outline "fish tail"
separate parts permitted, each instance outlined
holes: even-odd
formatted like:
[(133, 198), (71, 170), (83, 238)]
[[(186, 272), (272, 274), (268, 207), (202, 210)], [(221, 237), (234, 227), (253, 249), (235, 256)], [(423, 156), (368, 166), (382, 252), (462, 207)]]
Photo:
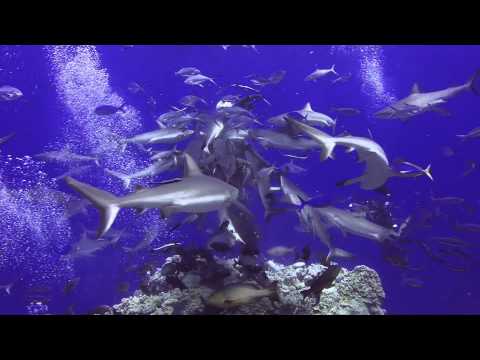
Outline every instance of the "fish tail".
[(339, 75), (335, 70), (335, 64), (333, 64), (330, 70), (336, 75), (339, 76)]
[(432, 181), (434, 181), (433, 176), (431, 174), (431, 164), (429, 164), (423, 171), (425, 175), (426, 176)]
[(106, 172), (111, 175), (118, 178), (119, 179), (123, 182), (124, 188), (128, 189), (130, 187), (131, 179), (128, 175), (118, 172), (109, 169), (105, 169)]
[(475, 73), (470, 79), (467, 83), (469, 89), (476, 95), (480, 95), (480, 91), (476, 86), (476, 82), (478, 78), (480, 75), (480, 69), (478, 69)]
[(116, 196), (87, 184), (76, 180), (70, 177), (66, 177), (65, 180), (69, 186), (80, 193), (86, 198), (92, 202), (95, 207), (100, 211), (101, 221), (99, 229), (98, 228), (97, 238), (101, 237), (109, 230), (116, 218), (121, 208), (118, 206), (119, 200)]

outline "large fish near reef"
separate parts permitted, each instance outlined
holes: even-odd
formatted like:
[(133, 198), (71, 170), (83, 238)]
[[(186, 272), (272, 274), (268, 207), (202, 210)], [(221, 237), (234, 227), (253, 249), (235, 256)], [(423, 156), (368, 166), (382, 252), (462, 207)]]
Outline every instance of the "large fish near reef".
[(317, 212), (315, 208), (309, 205), (305, 205), (305, 201), (309, 201), (311, 198), (286, 177), (282, 175), (280, 179), (281, 188), (284, 195), (284, 201), (298, 208), (297, 212), (301, 226), (300, 225), (301, 231), (310, 232), (326, 245), (329, 250), (327, 257), (327, 263), (334, 257), (340, 257), (344, 258), (353, 256), (348, 252), (339, 248), (335, 248), (332, 243), (327, 224), (322, 219)]
[(323, 290), (332, 286), (333, 283), (341, 271), (341, 267), (337, 265), (331, 265), (323, 272), (318, 276), (313, 279), (308, 283), (309, 289), (301, 291), (301, 294), (305, 297), (312, 295), (316, 295), (319, 298)]
[(183, 178), (174, 180), (154, 188), (141, 190), (123, 197), (117, 197), (105, 191), (98, 189), (69, 177), (66, 178), (67, 184), (91, 201), (100, 211), (101, 221), (97, 236), (101, 237), (109, 230), (122, 208), (130, 208), (141, 209), (158, 208), (164, 218), (176, 213), (204, 213), (218, 210), (230, 206), (233, 202), (245, 207), (237, 201), (238, 189), (216, 178), (204, 175), (198, 166), (189, 154), (185, 153), (184, 157), (185, 165)]
[(265, 297), (269, 297), (275, 299), (277, 295), (276, 290), (276, 284), (271, 288), (263, 288), (251, 283), (241, 283), (237, 284), (230, 284), (212, 294), (206, 301), (207, 305), (217, 308), (224, 309), (229, 309), (248, 304)]
[(399, 119), (406, 120), (414, 116), (430, 111), (436, 111), (447, 116), (449, 114), (438, 106), (445, 103), (450, 99), (466, 91), (472, 91), (475, 95), (480, 95), (479, 89), (477, 88), (475, 83), (480, 75), (480, 70), (477, 70), (467, 83), (462, 85), (432, 92), (421, 92), (421, 91), (417, 83), (414, 84), (409, 96), (375, 113), (374, 116), (383, 119)]

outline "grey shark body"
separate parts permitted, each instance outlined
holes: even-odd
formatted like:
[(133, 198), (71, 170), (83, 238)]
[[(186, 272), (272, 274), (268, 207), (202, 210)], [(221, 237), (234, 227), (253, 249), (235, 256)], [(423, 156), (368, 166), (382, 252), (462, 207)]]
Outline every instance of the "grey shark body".
[(334, 257), (350, 257), (353, 255), (346, 251), (333, 246), (331, 237), (328, 231), (328, 224), (324, 222), (322, 218), (314, 207), (308, 205), (302, 206), (302, 202), (309, 200), (310, 196), (305, 193), (286, 177), (282, 175), (280, 179), (281, 188), (284, 195), (284, 201), (294, 206), (298, 207), (297, 214), (303, 231), (311, 232), (316, 237), (330, 250), (327, 256), (327, 261)]
[(124, 140), (125, 144), (129, 143), (138, 144), (174, 144), (181, 141), (194, 133), (194, 130), (183, 130), (175, 128), (162, 128), (157, 130), (140, 134)]
[(479, 90), (475, 87), (475, 83), (480, 75), (480, 70), (477, 71), (468, 82), (462, 85), (448, 88), (442, 90), (431, 92), (421, 92), (418, 84), (414, 84), (409, 96), (375, 113), (374, 116), (383, 119), (400, 119), (405, 120), (428, 111), (436, 111), (443, 114), (447, 114), (445, 110), (440, 109), (438, 106), (445, 103), (450, 99), (466, 91), (471, 91), (478, 95), (479, 95)]
[(121, 208), (147, 209), (158, 208), (164, 218), (176, 213), (203, 213), (220, 210), (237, 201), (238, 189), (216, 178), (205, 175), (201, 172), (198, 166), (189, 154), (184, 154), (185, 164), (185, 176), (181, 179), (166, 183), (154, 188), (141, 190), (123, 197), (117, 197), (105, 191), (98, 189), (69, 177), (66, 178), (66, 183), (91, 201), (101, 213), (101, 222), (98, 234), (99, 238), (109, 230)]
[(286, 134), (270, 130), (264, 129), (255, 129), (249, 131), (249, 135), (257, 141), (263, 146), (267, 148), (274, 148), (286, 150), (310, 150), (317, 149), (320, 147), (316, 142), (306, 138), (294, 138)]

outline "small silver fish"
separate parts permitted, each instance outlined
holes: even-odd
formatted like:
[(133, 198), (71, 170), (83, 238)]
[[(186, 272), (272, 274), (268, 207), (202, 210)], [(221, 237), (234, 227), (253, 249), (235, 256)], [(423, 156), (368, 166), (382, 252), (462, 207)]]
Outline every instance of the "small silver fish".
[(17, 88), (7, 85), (3, 85), (5, 86), (0, 86), (0, 101), (13, 101), (23, 96), (23, 95), (22, 91)]

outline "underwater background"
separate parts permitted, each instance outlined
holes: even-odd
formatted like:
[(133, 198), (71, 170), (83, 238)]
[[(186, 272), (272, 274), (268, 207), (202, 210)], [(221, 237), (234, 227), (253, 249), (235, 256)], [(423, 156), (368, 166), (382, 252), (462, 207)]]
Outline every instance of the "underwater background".
[[(221, 87), (234, 83), (248, 84), (248, 74), (268, 75), (281, 70), (287, 71), (282, 82), (260, 89), (270, 105), (262, 103), (254, 110), (260, 120), (301, 108), (310, 101), (314, 110), (334, 116), (331, 107), (359, 108), (361, 115), (353, 117), (337, 115), (336, 134), (346, 131), (357, 136), (371, 137), (382, 146), (390, 159), (401, 158), (422, 166), (432, 165), (433, 182), (425, 177), (389, 180), (388, 184), (395, 217), (403, 220), (412, 214), (428, 212), (433, 218), (429, 226), (411, 225), (410, 238), (455, 237), (470, 244), (463, 255), (461, 270), (433, 260), (418, 246), (409, 249), (409, 262), (418, 269), (408, 272), (386, 261), (376, 243), (355, 236), (336, 234), (342, 247), (356, 255), (352, 258), (335, 260), (347, 269), (362, 264), (377, 270), (387, 296), (384, 306), (389, 314), (472, 314), (480, 311), (478, 232), (459, 231), (457, 224), (480, 224), (477, 162), (478, 140), (463, 141), (455, 135), (468, 133), (477, 126), (480, 113), (479, 98), (469, 91), (447, 102), (448, 116), (431, 111), (406, 121), (374, 118), (373, 113), (410, 94), (414, 82), (425, 92), (464, 84), (480, 66), (480, 46), (376, 45), (356, 46), (257, 45), (253, 48), (233, 45), (226, 49), (219, 45), (52, 46), (0, 45), (0, 85), (10, 85), (22, 90), (23, 96), (16, 101), (0, 102), (0, 138), (14, 132), (15, 136), (0, 146), (0, 286), (13, 283), (10, 293), (0, 290), (0, 314), (33, 314), (38, 303), (49, 306), (36, 311), (64, 315), (72, 304), (79, 315), (103, 304), (111, 305), (132, 294), (139, 286), (139, 277), (131, 269), (149, 260), (148, 250), (131, 253), (121, 249), (135, 246), (142, 238), (146, 227), (157, 226), (159, 233), (151, 245), (155, 247), (172, 242), (203, 243), (209, 236), (190, 224), (172, 232), (154, 211), (138, 216), (131, 210), (122, 212), (112, 228), (127, 229), (129, 236), (120, 240), (121, 247), (108, 247), (90, 257), (68, 256), (71, 245), (78, 241), (84, 228), (95, 230), (98, 224), (97, 210), (90, 206), (88, 213), (65, 219), (63, 203), (57, 200), (58, 191), (75, 194), (58, 176), (77, 167), (71, 164), (61, 165), (36, 159), (35, 154), (67, 147), (77, 154), (90, 155), (101, 154), (101, 167), (91, 167), (79, 177), (82, 181), (117, 194), (126, 193), (119, 180), (105, 174), (102, 168), (121, 169), (128, 173), (147, 164), (135, 147), (121, 153), (106, 134), (113, 133), (124, 138), (158, 128), (155, 119), (178, 104), (178, 99), (191, 94), (203, 97), (213, 109), (222, 96), (232, 92)], [(337, 188), (337, 181), (356, 176), (361, 167), (340, 153), (335, 160), (320, 162), (316, 155), (296, 163), (309, 171), (291, 176), (306, 192), (327, 194), (333, 203), (349, 197), (354, 201), (384, 199), (384, 195), (352, 186)], [(250, 208), (258, 218), (262, 251), (277, 245), (301, 248), (309, 243), (314, 254), (326, 250), (320, 240), (294, 230), (297, 220), (293, 214), (278, 214), (269, 223), (263, 221), (263, 209), (257, 198)], [(197, 67), (220, 86), (188, 86), (174, 73), (183, 67)], [(334, 64), (339, 75), (352, 73), (351, 80), (332, 85), (334, 77), (313, 82), (303, 81), (315, 68), (328, 69)], [(101, 104), (125, 104), (127, 111), (107, 117), (95, 115), (94, 110)], [(464, 199), (464, 206), (435, 206), (431, 198), (454, 197)], [(273, 164), (280, 166), (289, 160), (277, 151), (258, 150)], [(72, 279), (80, 279), (73, 292), (65, 292), (65, 285)], [(179, 172), (158, 175), (161, 180), (180, 176)], [(141, 86), (141, 92), (131, 88), (132, 81)]]

